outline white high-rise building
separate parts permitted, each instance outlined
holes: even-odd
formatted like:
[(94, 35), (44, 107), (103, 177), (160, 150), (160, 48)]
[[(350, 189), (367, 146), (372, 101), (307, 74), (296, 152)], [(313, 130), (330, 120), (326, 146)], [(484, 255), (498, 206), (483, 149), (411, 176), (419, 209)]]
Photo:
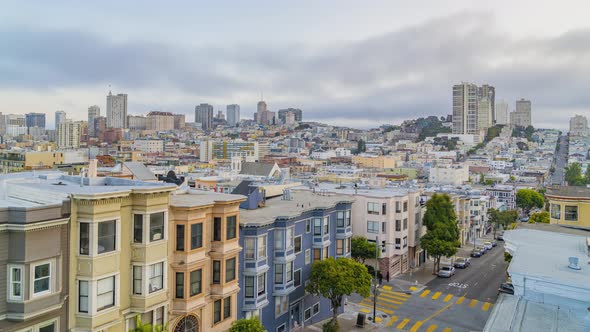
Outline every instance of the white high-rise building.
[(455, 134), (478, 134), (478, 121), (477, 117), (478, 99), (478, 87), (474, 84), (464, 82), (464, 83), (453, 86), (453, 125), (452, 132)]
[(66, 112), (61, 110), (59, 110), (55, 112), (55, 128), (57, 131), (57, 127), (58, 129), (60, 123), (66, 120)]
[(233, 127), (237, 125), (240, 121), (240, 106), (236, 104), (230, 104), (232, 105), (227, 105), (226, 110), (226, 117), (228, 125)]
[(57, 144), (58, 148), (63, 149), (75, 149), (80, 147), (80, 138), (82, 130), (82, 126), (84, 125), (84, 121), (77, 121), (65, 120), (67, 121), (62, 121), (57, 129)]
[(576, 114), (574, 117), (570, 118), (570, 123), (569, 132), (570, 136), (588, 136), (589, 134), (588, 121), (586, 117), (581, 115)]
[(516, 101), (516, 107), (515, 111), (510, 114), (510, 123), (516, 126), (527, 127), (532, 124), (531, 115), (532, 108), (531, 105), (531, 101), (522, 99)]
[(510, 123), (510, 121), (508, 109), (508, 103), (507, 103), (503, 100), (501, 101), (500, 101), (495, 105), (496, 109), (496, 124), (501, 125), (506, 125)]
[(478, 122), (478, 129), (485, 129), (491, 127), (493, 124), (493, 115), (491, 101), (488, 97), (481, 97), (478, 101), (478, 110), (477, 114)]
[(127, 104), (128, 98), (127, 94), (122, 94), (112, 95), (110, 90), (107, 99), (106, 111), (107, 113), (107, 128), (127, 128)]
[(96, 136), (94, 125), (94, 120), (95, 118), (100, 116), (100, 108), (97, 104), (92, 106), (88, 107), (88, 135), (92, 137)]

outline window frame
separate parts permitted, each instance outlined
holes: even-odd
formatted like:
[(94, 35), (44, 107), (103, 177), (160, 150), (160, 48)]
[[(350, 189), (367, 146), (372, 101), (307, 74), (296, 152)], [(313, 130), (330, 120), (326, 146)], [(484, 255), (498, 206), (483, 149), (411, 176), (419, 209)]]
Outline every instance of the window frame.
[[(225, 283), (228, 283), (236, 280), (237, 278), (237, 259), (236, 257), (232, 257), (225, 260), (225, 270), (224, 268), (225, 276)], [(230, 270), (231, 271), (233, 275), (230, 279), (229, 277), (230, 273), (229, 274)], [(228, 267), (232, 267), (232, 270), (228, 269)], [(228, 263), (232, 262), (232, 264)]]
[(551, 218), (556, 219), (561, 219), (561, 206), (562, 205), (553, 203), (552, 205), (551, 203)]
[(367, 223), (367, 233), (379, 234), (380, 232), (380, 222), (368, 220)]
[[(134, 213), (133, 220), (133, 233), (132, 231), (133, 239), (133, 243), (138, 244), (144, 243), (143, 240), (144, 224), (145, 216), (144, 214)], [(137, 225), (138, 223), (137, 217), (140, 217), (139, 223), (140, 227), (139, 228), (139, 233)], [(137, 237), (138, 235), (139, 239)]]
[[(119, 219), (109, 219), (102, 221), (96, 222), (96, 228), (97, 232), (96, 237), (96, 256), (103, 255), (107, 255), (111, 253), (119, 251), (118, 237), (119, 239), (118, 229)], [(99, 242), (101, 238), (100, 233), (100, 229), (101, 225), (108, 223), (114, 223), (114, 234), (111, 234), (114, 236), (113, 245), (113, 249), (106, 251), (103, 246), (103, 250), (101, 253), (99, 248), (100, 246)], [(105, 239), (105, 236), (101, 237)], [(93, 240), (94, 242), (94, 235)]]
[(367, 202), (367, 214), (372, 215), (378, 215), (380, 214), (380, 210), (379, 203), (375, 202)]
[(346, 220), (346, 226), (349, 227), (351, 226), (351, 210), (349, 209), (350, 210), (346, 210), (345, 216)]
[(257, 277), (253, 276), (244, 276), (244, 298), (251, 299), (255, 298), (254, 293), (255, 295), (255, 283), (257, 279)]
[[(158, 262), (148, 265), (147, 266), (147, 272), (146, 274), (147, 278), (146, 278), (148, 290), (148, 294), (152, 294), (162, 290), (166, 289), (166, 282), (165, 277), (166, 271), (166, 265), (164, 261), (160, 262)], [(152, 290), (151, 285), (151, 281), (154, 279), (161, 279), (161, 288)], [(156, 271), (158, 265), (162, 266), (161, 267), (161, 274), (159, 275), (152, 275), (153, 272)]]
[(213, 224), (212, 241), (214, 242), (218, 242), (222, 241), (222, 228), (223, 224), (222, 219), (221, 217), (213, 217)]
[[(302, 285), (301, 281), (302, 269), (300, 268), (293, 272), (293, 281), (294, 287), (298, 287)], [(299, 275), (299, 278), (297, 278), (297, 275)], [(297, 279), (299, 279), (299, 282), (297, 282)]]
[(336, 255), (340, 256), (344, 255), (345, 249), (345, 239), (336, 239)]
[[(578, 222), (579, 216), (579, 207), (576, 205), (565, 205), (564, 210), (564, 220), (570, 222)], [(568, 208), (575, 208), (575, 218), (569, 217), (568, 216)], [(572, 212), (570, 211), (569, 213), (571, 214)]]
[(175, 247), (175, 251), (184, 252), (186, 248), (186, 244), (185, 237), (186, 226), (183, 224), (176, 224), (175, 231), (175, 242), (176, 240)]
[(337, 223), (336, 227), (345, 227), (345, 211), (337, 211), (337, 219), (336, 217)]
[[(132, 268), (132, 295), (135, 296), (139, 296), (143, 295), (143, 266), (139, 265), (133, 265)], [(140, 274), (139, 279), (136, 278), (136, 273), (135, 275), (136, 270), (138, 270)], [(137, 293), (136, 285), (136, 281), (139, 281), (139, 290)]]
[[(219, 299), (214, 301), (213, 316), (213, 323), (214, 325), (222, 321), (222, 299)], [(219, 318), (216, 317), (217, 312), (219, 312)]]
[[(203, 293), (203, 270), (204, 269), (200, 268), (189, 272), (189, 298), (199, 295)], [(193, 284), (197, 285), (198, 283), (198, 289), (197, 291), (193, 293)], [(195, 276), (198, 276), (194, 282), (193, 279), (193, 273), (195, 273)]]
[[(322, 231), (323, 233), (322, 222), (323, 224), (322, 218), (316, 218), (313, 218), (313, 235), (316, 236), (321, 236), (323, 235)], [(319, 233), (318, 231), (319, 229)]]
[[(181, 271), (175, 271), (175, 298), (178, 299), (184, 299), (185, 297), (185, 273)], [(182, 282), (180, 285), (179, 282), (179, 275), (181, 278)], [(179, 291), (179, 286), (180, 288), (180, 294)]]
[(286, 264), (279, 263), (275, 263), (274, 266), (274, 284), (283, 284), (284, 282), (284, 265)]
[[(91, 282), (88, 280), (84, 280), (80, 279), (82, 280), (78, 280), (77, 286), (78, 294), (78, 302), (77, 311), (78, 313), (89, 314), (90, 310), (90, 292)], [(84, 312), (82, 309), (82, 298), (86, 298), (86, 309)], [(85, 283), (85, 287), (86, 293), (85, 295), (82, 295), (82, 289), (84, 288), (81, 283)]]
[(190, 250), (195, 250), (203, 248), (203, 223), (201, 222), (197, 222), (199, 223), (194, 223), (190, 224)]
[[(212, 284), (221, 284), (221, 260), (213, 260), (212, 263)], [(217, 268), (216, 270), (216, 266), (217, 264)]]
[[(90, 250), (92, 241), (91, 228), (91, 223), (87, 222), (80, 222), (78, 226), (78, 237), (79, 237), (78, 241), (79, 247), (78, 254), (81, 256), (90, 256)], [(87, 235), (86, 252), (83, 251), (84, 245), (83, 245), (82, 224), (83, 226), (84, 224), (87, 229)]]
[[(24, 273), (24, 265), (16, 265), (8, 264), (7, 268), (8, 272), (8, 301), (23, 301), (24, 299), (25, 282), (24, 281), (25, 274)], [(19, 274), (20, 280), (15, 282), (13, 279), (14, 273), (13, 275), (14, 270), (19, 270)], [(15, 284), (19, 284), (19, 288), (20, 296), (14, 296)]]
[(326, 235), (330, 233), (330, 226), (329, 228), (330, 220), (330, 216), (325, 216), (323, 219), (323, 234)]
[(231, 216), (226, 216), (226, 235), (225, 237), (226, 241), (232, 240), (237, 238), (238, 231), (237, 230), (237, 226), (238, 224), (237, 219), (237, 215), (233, 215)]
[(307, 265), (311, 263), (311, 249), (306, 249), (305, 252), (305, 261), (304, 259), (305, 265)]
[[(256, 285), (257, 289), (256, 292), (257, 296), (261, 296), (265, 294), (266, 294), (266, 279), (267, 273), (265, 272), (261, 274), (256, 276)], [(262, 283), (261, 281), (262, 278)]]
[(306, 222), (305, 227), (305, 232), (307, 233), (311, 233), (312, 229), (312, 220), (310, 219), (306, 219), (305, 222)]
[[(148, 224), (149, 232), (148, 236), (149, 242), (150, 243), (152, 243), (162, 241), (166, 239), (166, 235), (167, 213), (164, 211), (155, 211), (149, 213), (149, 226)], [(155, 229), (159, 228), (152, 225), (153, 219), (151, 218), (155, 215), (159, 215), (160, 214), (162, 215), (161, 228), (161, 237), (158, 239), (154, 239), (154, 235), (159, 234), (157, 233), (152, 233), (154, 229)]]
[(244, 240), (244, 259), (247, 260), (254, 260), (256, 259), (257, 249), (257, 238), (255, 237), (245, 237)]
[(267, 253), (268, 239), (267, 234), (263, 234), (257, 237), (256, 249), (257, 259), (259, 260), (268, 258), (267, 257)]
[[(295, 255), (296, 254), (298, 254), (302, 252), (302, 235), (298, 235), (293, 238), (293, 241), (294, 245), (293, 246)], [(297, 242), (299, 242), (299, 247), (298, 249)]]
[[(36, 262), (30, 265), (30, 280), (31, 280), (30, 298), (41, 297), (53, 293), (54, 287), (54, 264), (55, 264), (53, 260), (46, 260), (42, 261)], [(49, 265), (48, 271), (49, 275), (46, 277), (39, 278), (35, 278), (35, 270), (37, 266)], [(35, 292), (35, 281), (42, 279), (46, 279), (44, 278), (48, 278), (48, 289), (39, 292)]]
[[(96, 311), (97, 313), (111, 308), (116, 307), (117, 303), (116, 304), (117, 300), (116, 294), (117, 290), (117, 280), (116, 275), (112, 275), (99, 279), (97, 279), (95, 284), (96, 290)], [(103, 280), (110, 279), (112, 278), (112, 283), (113, 287), (111, 291), (109, 292), (99, 293), (98, 288), (99, 282)], [(98, 305), (98, 299), (100, 295), (104, 295), (109, 293), (112, 293), (112, 303), (111, 305), (105, 306), (99, 308)]]

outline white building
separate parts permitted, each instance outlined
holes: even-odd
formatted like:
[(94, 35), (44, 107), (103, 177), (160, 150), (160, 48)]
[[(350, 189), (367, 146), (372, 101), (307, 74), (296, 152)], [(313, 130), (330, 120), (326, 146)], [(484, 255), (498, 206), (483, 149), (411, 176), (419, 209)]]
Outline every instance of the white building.
[(469, 170), (467, 166), (463, 165), (459, 165), (455, 164), (456, 165), (435, 166), (430, 168), (429, 178), (429, 182), (434, 183), (441, 184), (460, 185), (464, 183), (469, 181)]
[(311, 158), (315, 159), (322, 160), (327, 160), (331, 158), (340, 157), (348, 157), (352, 155), (351, 150), (343, 148), (337, 148), (333, 150), (319, 150), (312, 152)]
[(510, 123), (509, 113), (508, 108), (508, 103), (502, 100), (495, 104), (496, 110), (496, 124), (501, 125), (506, 125)]
[(234, 127), (240, 122), (240, 106), (236, 104), (226, 105), (226, 117), (228, 125)]
[(259, 142), (255, 141), (244, 141), (240, 139), (234, 139), (236, 140), (216, 141), (202, 141), (200, 145), (200, 162), (207, 162), (214, 159), (221, 160), (230, 160), (234, 157), (239, 156), (237, 157), (249, 158), (249, 160), (259, 160)]
[(586, 117), (581, 115), (576, 114), (574, 117), (570, 118), (570, 121), (569, 132), (571, 136), (588, 136), (589, 132), (588, 125), (588, 121)]
[(160, 153), (164, 151), (164, 141), (162, 140), (135, 140), (133, 143), (133, 149), (141, 151), (145, 153)]
[(67, 121), (62, 121), (57, 129), (57, 144), (58, 148), (63, 149), (76, 149), (80, 147), (80, 139), (83, 125), (86, 123), (82, 121), (77, 121), (65, 120)]
[(95, 130), (94, 119), (98, 117), (100, 117), (100, 108), (97, 104), (92, 106), (88, 107), (88, 134), (91, 138), (96, 136)]
[(110, 90), (107, 99), (106, 109), (107, 115), (107, 128), (128, 128), (127, 119), (127, 94), (122, 94), (112, 95)]

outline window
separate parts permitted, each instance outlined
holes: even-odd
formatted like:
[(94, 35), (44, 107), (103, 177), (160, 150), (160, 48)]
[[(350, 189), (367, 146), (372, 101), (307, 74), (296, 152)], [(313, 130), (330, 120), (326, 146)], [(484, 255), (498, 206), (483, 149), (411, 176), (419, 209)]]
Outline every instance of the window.
[(318, 314), (320, 310), (320, 306), (319, 302), (313, 305), (313, 315), (314, 315)]
[(314, 218), (314, 235), (322, 235), (322, 219), (320, 218)]
[(285, 232), (286, 236), (285, 245), (287, 250), (292, 249), (294, 245), (293, 238), (293, 228), (287, 228)]
[(338, 239), (336, 242), (336, 255), (343, 255), (344, 253), (344, 240), (342, 239)]
[(198, 321), (196, 317), (192, 315), (188, 315), (188, 316), (183, 317), (178, 323), (174, 329), (174, 332), (198, 332)]
[(388, 204), (384, 203), (382, 205), (382, 215), (386, 215), (387, 213), (387, 205)]
[(143, 241), (143, 215), (139, 214), (135, 214), (134, 216), (133, 231), (133, 242), (136, 243), (142, 243)]
[(133, 266), (133, 294), (136, 295), (141, 295), (142, 293), (142, 267), (140, 266)]
[(372, 233), (379, 233), (379, 222), (371, 221), (367, 221), (367, 232)]
[(305, 264), (307, 265), (311, 263), (311, 251), (310, 249), (306, 249), (305, 252)]
[(400, 230), (401, 232), (401, 220), (396, 220), (395, 223), (395, 231), (399, 232)]
[(310, 233), (311, 231), (311, 219), (307, 219), (306, 222), (306, 233)]
[(274, 231), (275, 243), (275, 249), (279, 250), (283, 250), (284, 248), (284, 230), (282, 229), (277, 229)]
[(405, 218), (403, 220), (403, 230), (407, 230), (408, 226), (408, 220), (409, 219)]
[(407, 236), (403, 238), (403, 246), (404, 248), (407, 247)]
[(262, 273), (264, 274), (258, 275), (257, 280), (258, 296), (265, 294), (266, 277), (266, 273)]
[(557, 204), (551, 204), (551, 218), (556, 219), (561, 219), (561, 206)]
[(323, 248), (323, 259), (327, 259), (329, 255), (329, 246), (327, 246)]
[(287, 312), (288, 306), (288, 296), (279, 296), (275, 297), (275, 316), (277, 317), (282, 315)]
[(116, 236), (116, 220), (109, 221), (103, 222), (98, 223), (98, 254), (114, 251), (115, 250)]
[(294, 250), (295, 254), (297, 254), (301, 252), (302, 248), (301, 249), (302, 241), (302, 236), (298, 236), (294, 238)]
[(161, 262), (149, 266), (148, 268), (149, 274), (149, 293), (152, 293), (160, 290), (163, 289), (163, 268), (164, 264), (165, 263)]
[(351, 253), (351, 238), (349, 238), (351, 237), (347, 238), (347, 249), (346, 247), (347, 253)]
[(157, 308), (154, 310), (155, 318), (155, 324), (158, 325), (164, 326), (164, 306)]
[(115, 276), (110, 277), (98, 280), (97, 285), (97, 311), (101, 311), (108, 308), (115, 306)]
[(215, 284), (220, 284), (220, 279), (221, 265), (221, 261), (217, 260), (213, 260), (212, 265), (213, 265), (213, 269), (212, 274), (213, 274), (212, 279), (212, 283)]
[(267, 237), (267, 236), (268, 235), (263, 235), (259, 237), (258, 238), (258, 244), (257, 242), (258, 248), (258, 259), (262, 259), (266, 258)]
[(185, 226), (183, 225), (176, 225), (176, 251), (184, 251), (185, 249)]
[(245, 298), (254, 298), (254, 287), (255, 277), (253, 276), (245, 276), (244, 282), (245, 288)]
[(224, 302), (223, 319), (226, 319), (230, 317), (231, 315), (231, 296), (227, 296), (223, 301)]
[(39, 325), (39, 327), (38, 332), (56, 332), (57, 330), (57, 321), (52, 321), (52, 322)]
[(290, 262), (285, 265), (286, 269), (286, 282), (289, 282), (293, 280), (293, 262)]
[(219, 217), (214, 217), (213, 232), (213, 241), (221, 241), (221, 218)]
[(565, 206), (564, 212), (564, 217), (566, 221), (577, 221), (578, 219), (578, 207), (576, 206)]
[(248, 237), (244, 239), (244, 256), (246, 260), (251, 260), (255, 258), (255, 253), (256, 239), (252, 237)]
[(164, 239), (164, 212), (157, 212), (159, 213), (154, 213), (150, 215), (150, 241), (156, 241)]
[(90, 237), (89, 233), (90, 225), (89, 223), (80, 223), (79, 226), (80, 235), (79, 242), (79, 254), (82, 255), (89, 255), (89, 251)]
[(379, 212), (380, 208), (378, 203), (372, 202), (368, 202), (367, 205), (367, 212), (368, 214), (379, 215)]
[(279, 284), (283, 283), (283, 264), (275, 264), (275, 275), (274, 282), (275, 284)]
[(80, 280), (78, 283), (78, 311), (82, 313), (88, 313), (89, 311), (89, 283), (88, 281)]
[(199, 294), (202, 292), (202, 269), (199, 269), (194, 271), (190, 272), (190, 295), (191, 297)]
[(301, 269), (299, 269), (294, 272), (294, 285), (295, 287), (299, 287), (301, 284)]
[(329, 233), (329, 216), (327, 217), (325, 217), (323, 223), (324, 221), (324, 235), (330, 234)]
[(345, 223), (345, 215), (344, 211), (338, 211), (337, 214), (337, 227), (344, 227)]
[(346, 224), (347, 226), (351, 226), (351, 212), (352, 211), (348, 210), (346, 212)]
[(399, 238), (395, 238), (395, 249), (401, 249), (401, 239)]
[(225, 282), (229, 282), (235, 280), (236, 272), (236, 258), (233, 258), (226, 260), (225, 273)]
[(407, 212), (408, 210), (408, 201), (404, 201), (403, 204), (403, 212)]
[(304, 321), (306, 321), (310, 319), (311, 317), (311, 308), (309, 308), (304, 311)]
[(386, 222), (382, 222), (382, 232), (385, 233), (386, 233)]
[(176, 272), (175, 285), (175, 297), (179, 299), (183, 299), (184, 297), (184, 273), (182, 272)]
[(279, 326), (276, 331), (279, 332), (286, 332), (286, 326), (287, 325), (283, 324)]
[(401, 213), (401, 203), (398, 201), (395, 206), (396, 206), (396, 213)]
[(226, 219), (226, 240), (230, 240), (236, 238), (236, 223), (237, 217), (235, 216), (228, 216)]
[(19, 266), (10, 266), (9, 269), (9, 299), (14, 300), (23, 300), (23, 267)]
[(42, 263), (44, 264), (34, 265), (33, 268), (33, 295), (39, 295), (51, 292), (51, 263)]
[(321, 259), (321, 249), (319, 248), (315, 248), (313, 249), (314, 253), (314, 261), (322, 260)]
[(214, 303), (214, 324), (215, 324), (221, 321), (221, 298), (220, 300), (216, 300)]
[(197, 223), (195, 224), (191, 224), (191, 250), (197, 249), (202, 247), (203, 245), (203, 224), (201, 223)]

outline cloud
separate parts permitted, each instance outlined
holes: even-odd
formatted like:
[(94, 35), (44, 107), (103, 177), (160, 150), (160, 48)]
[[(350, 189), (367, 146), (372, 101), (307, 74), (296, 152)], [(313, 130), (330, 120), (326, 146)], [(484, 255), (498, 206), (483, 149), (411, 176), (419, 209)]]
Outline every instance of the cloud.
[[(590, 102), (590, 95), (585, 91), (590, 82), (590, 29), (571, 30), (559, 36), (515, 39), (500, 32), (492, 15), (487, 12), (462, 12), (360, 41), (313, 47), (303, 44), (266, 45), (244, 43), (237, 45), (218, 44), (193, 47), (163, 42), (111, 42), (108, 37), (77, 31), (40, 31), (24, 28), (0, 28), (0, 38), (5, 46), (0, 54), (0, 87), (44, 95), (53, 89), (78, 91), (113, 84), (130, 94), (130, 105), (136, 104), (140, 112), (152, 107), (191, 113), (195, 103), (208, 102), (215, 104), (240, 103), (245, 111), (253, 110), (260, 91), (264, 92), (271, 108), (302, 107), (305, 118), (340, 124), (396, 123), (404, 119), (428, 115), (443, 115), (451, 113), (451, 86), (464, 80), (495, 85), (497, 99), (504, 99), (512, 103), (522, 97), (533, 101), (533, 122), (539, 126), (566, 126), (568, 117), (575, 111), (583, 110)], [(97, 100), (77, 100), (69, 102), (79, 105), (93, 105)], [(82, 95), (71, 94), (72, 100)]]

